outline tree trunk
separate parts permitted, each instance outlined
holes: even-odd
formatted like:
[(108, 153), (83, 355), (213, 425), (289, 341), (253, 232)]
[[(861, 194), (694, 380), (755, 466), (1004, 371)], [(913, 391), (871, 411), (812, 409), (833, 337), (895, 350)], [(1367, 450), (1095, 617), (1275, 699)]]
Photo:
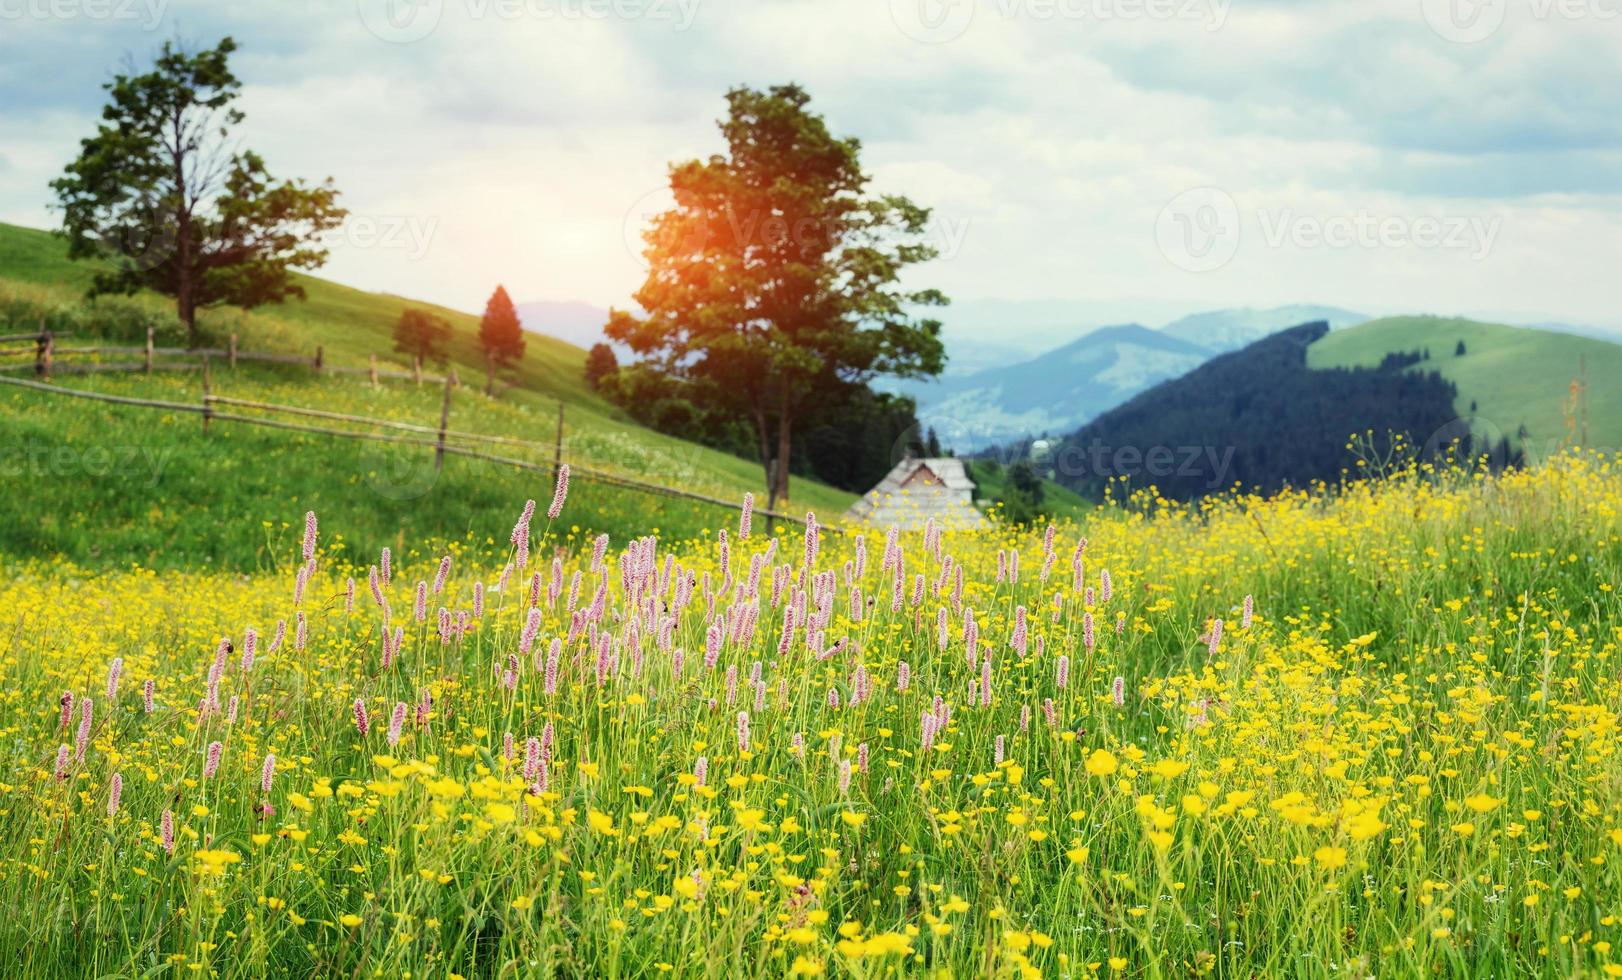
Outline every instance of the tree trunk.
[(770, 451), (770, 442), (764, 409), (757, 407), (753, 414), (760, 445), (761, 461), (764, 470), (768, 511), (774, 510), (776, 501), (774, 460)]
[(784, 504), (788, 504), (789, 494), (789, 472), (792, 418), (788, 407), (785, 405), (779, 424), (778, 438), (777, 473), (773, 488), (777, 499)]
[(184, 139), (182, 111), (177, 105), (171, 118), (172, 142), (169, 148), (175, 197), (175, 289), (178, 316), (186, 330), (188, 348), (194, 349), (199, 346), (196, 325), (195, 285), (193, 281), (192, 228), (192, 207), (186, 175), (186, 157), (192, 150)]
[(177, 302), (178, 316), (186, 330), (188, 348), (194, 349), (199, 346), (196, 324), (196, 308), (192, 293), (190, 275), (183, 269), (178, 277)]

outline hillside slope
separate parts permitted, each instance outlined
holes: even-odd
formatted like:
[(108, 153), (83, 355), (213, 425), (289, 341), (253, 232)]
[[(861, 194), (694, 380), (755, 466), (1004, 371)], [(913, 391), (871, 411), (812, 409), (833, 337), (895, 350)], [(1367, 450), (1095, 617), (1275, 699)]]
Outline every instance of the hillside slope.
[[(0, 549), (15, 554), (63, 554), (78, 560), (171, 565), (199, 559), (224, 567), (252, 567), (261, 522), (297, 521), (311, 506), (333, 511), (368, 549), (397, 537), (458, 539), (472, 528), (511, 524), (511, 500), (549, 495), (546, 476), (465, 459), (448, 459), (443, 475), (424, 475), (429, 452), (220, 423), (206, 440), (195, 416), (104, 405), (6, 386), (0, 397)], [(503, 449), (503, 454), (548, 462), (561, 401), (565, 417), (565, 459), (574, 464), (730, 500), (761, 489), (756, 463), (644, 429), (590, 390), (581, 376), (585, 351), (556, 339), (531, 336), (526, 356), (503, 380), (511, 385), (492, 401), (483, 394), (484, 373), (475, 349), (475, 316), (302, 276), (309, 299), (250, 311), (215, 309), (202, 314), (203, 329), (214, 339), (236, 333), (242, 349), (311, 352), (320, 344), (329, 365), (363, 366), (370, 354), (390, 359), (394, 321), (406, 307), (428, 308), (448, 319), (456, 333), (452, 365), (465, 381), (452, 400), (452, 428), (526, 439), (538, 450)], [(83, 301), (92, 269), (65, 259), (65, 243), (46, 232), (0, 224), (0, 335), (36, 330), (41, 322), (61, 332), (133, 342), (149, 322), (169, 332), (163, 342), (178, 343), (171, 302), (154, 294)], [(442, 390), (393, 381), (374, 391), (357, 375), (315, 377), (308, 369), (244, 365), (233, 371), (215, 367), (215, 394), (426, 424), (437, 423)], [(658, 528), (668, 533), (694, 534), (733, 523), (737, 515), (719, 507), (578, 481), (583, 506), (572, 511), (582, 530), (624, 538)], [(196, 404), (201, 395), (201, 377), (193, 373), (58, 375), (57, 385)], [(835, 520), (855, 496), (796, 476), (789, 507)], [(43, 492), (54, 502), (44, 517), (36, 504)], [(231, 494), (218, 491), (228, 473)]]
[(1336, 480), (1353, 461), (1346, 449), (1348, 436), (1362, 431), (1407, 433), (1410, 441), (1422, 442), (1453, 418), (1453, 385), (1437, 376), (1387, 367), (1311, 370), (1305, 358), (1310, 345), (1329, 332), (1322, 321), (1288, 329), (1213, 360), (1174, 380), (1160, 384), (1103, 415), (1060, 442), (1053, 456), (1057, 479), (1087, 496), (1100, 497), (1112, 481), (1125, 476), (1133, 489), (1153, 484), (1166, 497), (1190, 499), (1238, 485), (1267, 491)]
[[(1460, 319), (1412, 316), (1380, 319), (1332, 333), (1311, 345), (1306, 356), (1308, 365), (1315, 368), (1371, 367), (1390, 353), (1429, 350), (1430, 358), (1407, 369), (1412, 372), (1438, 372), (1458, 388), (1454, 409), (1459, 417), (1474, 417), (1483, 431), (1500, 433), (1515, 441), (1522, 425), (1526, 430), (1525, 450), (1530, 458), (1544, 458), (1568, 440), (1567, 415), (1572, 385), (1586, 360), (1589, 447), (1622, 448), (1622, 345), (1588, 337)], [(1457, 357), (1455, 350), (1462, 340), (1466, 354)]]
[[(453, 328), (452, 362), (467, 381), (483, 378), (484, 366), (476, 344), (478, 316), (390, 294), (363, 291), (304, 274), (297, 277), (308, 298), (244, 311), (230, 307), (205, 310), (198, 317), (204, 333), (217, 339), (236, 332), (243, 349), (311, 350), (319, 343), (336, 362), (363, 363), (369, 354), (391, 360), (394, 327), (403, 309), (422, 309), (445, 318)], [(0, 223), (0, 287), (34, 286), (49, 303), (78, 304), (94, 273), (93, 265), (67, 260), (65, 242), (49, 232)], [(511, 369), (508, 379), (527, 389), (610, 414), (618, 413), (589, 389), (583, 380), (584, 350), (554, 337), (529, 334), (526, 356)], [(161, 296), (144, 294), (126, 301), (163, 313), (172, 311), (172, 303)]]

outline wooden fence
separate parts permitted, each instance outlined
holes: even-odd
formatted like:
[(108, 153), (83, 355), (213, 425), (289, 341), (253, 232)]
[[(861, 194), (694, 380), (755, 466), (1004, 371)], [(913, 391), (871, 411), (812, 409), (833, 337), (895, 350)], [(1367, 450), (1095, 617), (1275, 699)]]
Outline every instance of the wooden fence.
[[(52, 375), (109, 372), (199, 371), (209, 359), (234, 369), (241, 362), (280, 364), (308, 367), (313, 374), (366, 375), (374, 386), (383, 380), (408, 380), (418, 383), (443, 384), (445, 376), (424, 373), (420, 356), (407, 371), (381, 366), (376, 355), (370, 355), (367, 367), (328, 364), (323, 346), (317, 346), (312, 354), (239, 350), (236, 333), (231, 335), (225, 348), (156, 347), (154, 331), (149, 327), (144, 346), (62, 346), (61, 339), (49, 331), (0, 337), (0, 345), (22, 343), (11, 347), (0, 346), (0, 372), (32, 371), (36, 377), (49, 379)], [(137, 360), (83, 363), (60, 363), (63, 356), (95, 357), (134, 356)], [(17, 363), (7, 363), (8, 357), (26, 359)]]
[[(236, 423), (331, 437), (434, 449), (436, 472), (447, 454), (547, 474), (554, 480), (563, 461), (564, 405), (559, 401), (556, 440), (551, 447), (508, 436), (459, 431), (449, 428), (452, 393), (459, 383), (454, 370), (443, 378), (444, 394), (438, 427), (296, 406), (234, 398), (212, 393), (211, 352), (205, 352), (200, 367), (203, 373), (203, 393), (199, 403), (140, 398), (69, 388), (42, 381), (0, 376), (0, 384), (56, 395), (130, 407), (199, 414), (205, 436), (214, 422)], [(625, 475), (570, 463), (571, 478), (653, 495), (696, 501), (735, 511), (743, 509), (741, 502), (643, 481)], [(389, 432), (360, 431), (243, 413), (251, 411), (367, 426)], [(484, 448), (501, 446), (528, 449), (544, 456), (550, 448), (550, 459), (543, 463), (495, 453)], [(754, 511), (767, 521), (780, 520), (803, 525), (805, 518), (758, 508)]]

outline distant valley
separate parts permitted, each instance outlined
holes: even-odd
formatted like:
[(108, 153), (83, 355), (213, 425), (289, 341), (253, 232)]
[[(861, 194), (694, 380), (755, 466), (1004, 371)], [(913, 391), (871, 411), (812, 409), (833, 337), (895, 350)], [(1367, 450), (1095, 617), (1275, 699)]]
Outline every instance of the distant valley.
[[(1192, 314), (1154, 330), (1136, 323), (1078, 330), (1079, 337), (1044, 353), (965, 374), (950, 373), (937, 380), (886, 385), (916, 398), (921, 423), (936, 430), (943, 443), (964, 452), (1028, 436), (1064, 434), (1160, 382), (1180, 377), (1213, 357), (1303, 322), (1322, 320), (1335, 329), (1366, 321), (1367, 316), (1340, 308), (1312, 305), (1291, 305), (1267, 309), (1238, 308)], [(949, 342), (949, 354), (957, 349)]]

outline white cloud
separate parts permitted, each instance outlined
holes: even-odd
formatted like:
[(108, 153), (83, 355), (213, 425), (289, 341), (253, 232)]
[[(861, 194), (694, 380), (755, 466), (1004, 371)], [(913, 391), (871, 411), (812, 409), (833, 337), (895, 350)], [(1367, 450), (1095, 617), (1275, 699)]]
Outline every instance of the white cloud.
[[(431, 30), (401, 44), (379, 39), (375, 14), (388, 0), (318, 0), (277, 5), (167, 0), (157, 31), (122, 19), (0, 18), (0, 218), (45, 225), (48, 183), (94, 124), (102, 82), (126, 51), (142, 61), (168, 35), (204, 42), (229, 31), (240, 41), (247, 143), (262, 151), (276, 174), (334, 178), (358, 220), (415, 231), (391, 248), (363, 235), (338, 247), (326, 273), (340, 280), (476, 309), (499, 280), (518, 298), (573, 298), (624, 306), (642, 271), (627, 242), (671, 161), (714, 153), (727, 87), (801, 81), (837, 133), (859, 136), (876, 184), (935, 208), (942, 259), (913, 276), (958, 298), (1042, 298), (1113, 310), (1141, 301), (1151, 322), (1166, 309), (1313, 301), (1371, 310), (1525, 309), (1564, 319), (1618, 323), (1609, 267), (1622, 249), (1622, 69), (1615, 58), (1622, 22), (1581, 6), (1540, 17), (1541, 0), (1512, 0), (1497, 32), (1477, 44), (1454, 44), (1427, 23), (1421, 0), (1346, 3), (1191, 0), (718, 0), (416, 0), (418, 13), (438, 11)], [(1453, 249), (1261, 243), (1260, 216), (1288, 211), (1296, 228), (1369, 218), (1406, 222), (1457, 215), (1500, 221), (1492, 247), (1479, 256)], [(1184, 190), (1216, 186), (1237, 202), (1241, 240), (1231, 262), (1194, 274), (1167, 260), (1156, 240), (1156, 217)], [(922, 43), (919, 10), (945, 14), (946, 41)]]

